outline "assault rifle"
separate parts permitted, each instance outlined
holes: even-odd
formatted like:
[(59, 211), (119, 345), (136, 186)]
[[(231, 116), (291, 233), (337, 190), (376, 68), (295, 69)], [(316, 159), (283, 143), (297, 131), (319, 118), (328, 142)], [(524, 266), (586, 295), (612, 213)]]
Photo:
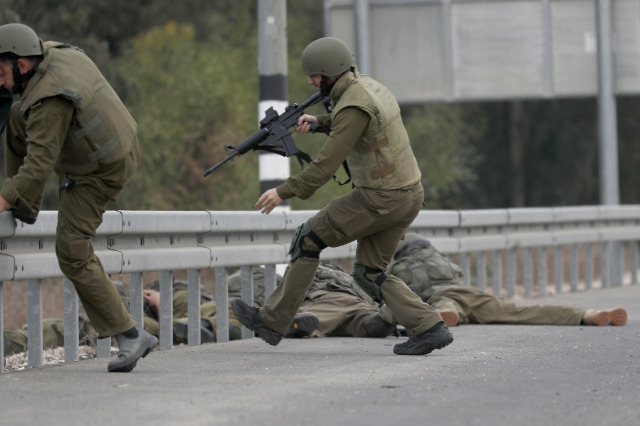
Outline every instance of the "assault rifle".
[[(228, 145), (224, 146), (227, 156), (222, 160), (210, 168), (203, 172), (204, 178), (229, 161), (233, 160), (236, 156), (244, 154), (251, 150), (263, 150), (283, 156), (290, 157), (294, 155), (298, 157), (298, 161), (305, 160), (308, 164), (312, 159), (305, 153), (298, 150), (291, 135), (290, 128), (297, 125), (298, 118), (303, 115), (305, 109), (323, 100), (323, 96), (318, 92), (299, 105), (295, 103), (286, 107), (284, 113), (280, 115), (271, 107), (265, 112), (265, 116), (260, 122), (260, 129), (254, 133), (237, 146)], [(314, 133), (319, 127), (315, 124), (311, 124), (311, 129)]]

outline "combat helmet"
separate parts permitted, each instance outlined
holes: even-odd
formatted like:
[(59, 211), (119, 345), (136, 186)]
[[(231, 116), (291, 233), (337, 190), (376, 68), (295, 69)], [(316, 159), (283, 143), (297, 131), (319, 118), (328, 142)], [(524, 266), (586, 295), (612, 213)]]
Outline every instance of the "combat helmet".
[(43, 51), (41, 42), (34, 30), (24, 24), (14, 23), (11, 23), (0, 26), (0, 55), (8, 53), (12, 53), (17, 56), (24, 57), (42, 55)]
[(335, 77), (350, 69), (354, 64), (354, 57), (350, 49), (342, 40), (332, 37), (324, 37), (311, 42), (302, 53), (301, 59), (303, 72), (307, 75), (313, 75), (320, 74), (326, 77), (331, 78)]
[(403, 240), (400, 240), (397, 247), (395, 252), (397, 256), (402, 250), (406, 246), (414, 242), (419, 241), (423, 241), (428, 247), (431, 243), (423, 236), (417, 233), (413, 232), (407, 232)]

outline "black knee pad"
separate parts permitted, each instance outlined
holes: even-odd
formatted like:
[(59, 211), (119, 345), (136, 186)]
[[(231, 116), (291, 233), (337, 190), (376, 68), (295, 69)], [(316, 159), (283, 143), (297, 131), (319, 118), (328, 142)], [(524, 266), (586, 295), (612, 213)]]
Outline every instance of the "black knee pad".
[[(314, 233), (309, 224), (305, 222), (297, 228), (293, 236), (289, 252), (290, 258), (290, 262), (294, 262), (299, 257), (305, 257), (319, 259), (320, 251), (321, 251), (328, 246)], [(303, 239), (306, 237), (311, 239), (319, 249), (319, 251), (303, 249)]]

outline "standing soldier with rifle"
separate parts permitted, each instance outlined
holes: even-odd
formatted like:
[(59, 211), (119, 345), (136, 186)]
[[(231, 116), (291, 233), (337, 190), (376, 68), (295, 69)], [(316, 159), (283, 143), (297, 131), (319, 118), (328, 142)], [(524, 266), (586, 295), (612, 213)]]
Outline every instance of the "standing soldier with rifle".
[(385, 272), (398, 244), (420, 210), (424, 197), (420, 172), (401, 118), (400, 109), (393, 95), (379, 82), (358, 72), (350, 49), (339, 38), (325, 37), (310, 43), (302, 53), (302, 69), (309, 77), (309, 84), (315, 86), (323, 96), (330, 96), (333, 107), (332, 113), (316, 116), (305, 114), (298, 119), (297, 132), (310, 132), (312, 124), (330, 133), (316, 159), (301, 172), (278, 187), (267, 191), (257, 201), (256, 208), (267, 215), (284, 200), (294, 197), (306, 199), (330, 179), (345, 159), (355, 188), (350, 193), (335, 199), (295, 231), (289, 252), (291, 264), (282, 283), (266, 301), (261, 310), (250, 306), (240, 299), (234, 299), (232, 304), (234, 312), (240, 321), (272, 346), (279, 343), (303, 301), (318, 269), (320, 253), (326, 247), (337, 247), (357, 240), (358, 245), (353, 273), (354, 280), (378, 303), (385, 302), (410, 336), (407, 342), (394, 345), (394, 353), (401, 355), (423, 355), (449, 345), (454, 338), (437, 311), (425, 303), (398, 278)]
[(146, 356), (157, 343), (157, 339), (135, 323), (104, 270), (92, 247), (91, 240), (101, 222), (107, 203), (115, 199), (138, 166), (139, 160), (137, 125), (118, 96), (94, 64), (81, 50), (70, 45), (51, 41), (43, 43), (32, 29), (22, 24), (12, 23), (0, 26), (0, 84), (18, 97), (11, 108), (6, 128), (5, 164), (7, 177), (0, 192), (0, 213), (9, 210), (15, 218), (30, 224), (35, 222), (40, 210), (46, 181), (54, 170), (60, 177), (59, 202), (56, 235), (56, 254), (60, 268), (73, 284), (92, 324), (101, 337), (115, 336), (119, 345), (118, 357), (108, 363), (108, 372), (127, 372), (132, 370), (140, 358)]

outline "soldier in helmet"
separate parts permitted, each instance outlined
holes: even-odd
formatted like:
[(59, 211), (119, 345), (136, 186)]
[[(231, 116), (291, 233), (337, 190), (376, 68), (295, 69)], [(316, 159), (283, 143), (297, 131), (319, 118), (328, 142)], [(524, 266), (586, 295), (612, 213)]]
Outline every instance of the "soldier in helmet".
[(45, 183), (54, 170), (60, 178), (59, 205), (56, 239), (56, 253), (61, 270), (72, 282), (92, 324), (100, 337), (115, 336), (119, 345), (119, 355), (108, 363), (108, 372), (127, 372), (132, 370), (140, 358), (146, 356), (157, 343), (157, 339), (135, 323), (112, 285), (92, 247), (91, 240), (101, 222), (107, 203), (115, 199), (138, 166), (139, 154), (136, 123), (118, 96), (91, 60), (78, 48), (58, 42), (42, 42), (34, 31), (26, 25), (13, 23), (0, 26), (0, 85), (14, 94), (15, 100), (11, 108), (5, 131), (6, 141), (5, 151), (6, 179), (0, 193), (0, 212), (9, 210), (19, 220), (31, 224), (35, 222), (41, 207)]
[(337, 247), (357, 240), (358, 246), (353, 273), (354, 280), (378, 303), (385, 303), (408, 332), (410, 339), (394, 346), (393, 353), (401, 355), (424, 355), (449, 345), (454, 338), (437, 311), (425, 303), (398, 278), (385, 272), (398, 243), (420, 210), (424, 196), (420, 172), (401, 118), (400, 109), (394, 97), (384, 85), (358, 72), (351, 51), (345, 43), (337, 38), (325, 37), (310, 43), (302, 53), (302, 71), (309, 76), (309, 84), (331, 99), (332, 112), (317, 116), (305, 114), (299, 118), (297, 131), (309, 133), (311, 124), (317, 124), (329, 135), (317, 158), (302, 171), (276, 188), (268, 190), (259, 197), (255, 207), (267, 215), (284, 200), (294, 197), (306, 199), (331, 178), (344, 161), (348, 165), (354, 190), (334, 200), (296, 230), (290, 249), (290, 265), (283, 282), (267, 300), (261, 309), (249, 306), (240, 299), (234, 299), (232, 306), (238, 319), (272, 346), (279, 343), (303, 301), (318, 269), (320, 252), (327, 247)]

